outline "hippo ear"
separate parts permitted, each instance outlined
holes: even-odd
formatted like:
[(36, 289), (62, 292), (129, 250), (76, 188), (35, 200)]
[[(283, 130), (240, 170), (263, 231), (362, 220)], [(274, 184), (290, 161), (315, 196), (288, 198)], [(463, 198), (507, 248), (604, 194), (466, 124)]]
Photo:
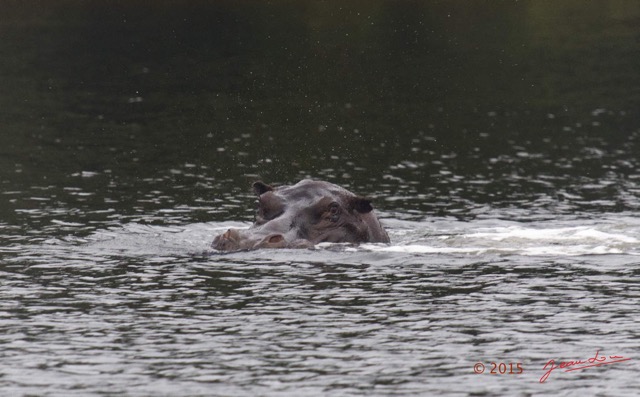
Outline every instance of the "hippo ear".
[(272, 191), (273, 187), (262, 182), (263, 181), (258, 181), (254, 183), (253, 183), (252, 187), (255, 194), (259, 196), (265, 193), (265, 192)]
[(370, 200), (362, 197), (355, 197), (351, 199), (350, 206), (350, 207), (360, 213), (368, 213), (372, 211), (373, 209)]

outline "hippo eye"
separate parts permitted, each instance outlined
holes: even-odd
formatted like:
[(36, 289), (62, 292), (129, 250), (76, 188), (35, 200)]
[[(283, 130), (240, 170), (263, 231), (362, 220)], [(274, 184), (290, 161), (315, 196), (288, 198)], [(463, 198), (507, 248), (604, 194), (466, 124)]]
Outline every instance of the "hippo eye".
[(339, 218), (340, 214), (340, 207), (338, 203), (334, 202), (330, 204), (329, 209), (330, 218), (329, 218), (332, 222), (336, 222)]
[(268, 212), (266, 208), (261, 204), (263, 203), (258, 202), (258, 203), (255, 216), (256, 216), (256, 222), (263, 223), (267, 220), (268, 220)]
[(264, 223), (265, 222), (276, 218), (281, 215), (284, 211), (284, 207), (279, 203), (273, 199), (261, 198), (258, 202), (258, 208), (256, 214), (256, 221)]
[(266, 220), (270, 219), (271, 218), (269, 209), (265, 207), (261, 206), (260, 206), (257, 211), (257, 216)]

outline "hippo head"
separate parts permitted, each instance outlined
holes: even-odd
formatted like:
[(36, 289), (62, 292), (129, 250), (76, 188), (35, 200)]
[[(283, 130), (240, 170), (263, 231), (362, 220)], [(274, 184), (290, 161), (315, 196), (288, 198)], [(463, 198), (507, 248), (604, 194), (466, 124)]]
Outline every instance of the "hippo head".
[(253, 184), (253, 189), (258, 197), (258, 207), (254, 223), (249, 229), (230, 229), (215, 238), (211, 246), (216, 250), (227, 251), (264, 248), (296, 248), (309, 247), (322, 242), (342, 243), (389, 242), (389, 237), (374, 214), (373, 209), (369, 200), (358, 196), (339, 186), (323, 181), (304, 180), (294, 185), (275, 188), (259, 181)]

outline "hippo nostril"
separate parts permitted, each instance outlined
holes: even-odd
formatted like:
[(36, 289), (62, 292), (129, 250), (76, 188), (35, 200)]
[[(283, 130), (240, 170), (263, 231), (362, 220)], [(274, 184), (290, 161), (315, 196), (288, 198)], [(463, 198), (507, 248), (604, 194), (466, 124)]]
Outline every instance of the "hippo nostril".
[(239, 241), (240, 237), (239, 231), (235, 229), (228, 229), (226, 232), (216, 237), (212, 243), (212, 248), (223, 251), (231, 251), (239, 249), (240, 245)]
[(234, 229), (229, 229), (221, 236), (225, 239), (235, 241), (238, 239), (239, 235), (238, 230)]
[(276, 244), (281, 242), (284, 241), (284, 237), (281, 235), (274, 235), (270, 237), (269, 236), (268, 242), (272, 244)]
[(287, 246), (287, 242), (285, 238), (282, 234), (273, 234), (265, 237), (252, 248), (283, 248)]

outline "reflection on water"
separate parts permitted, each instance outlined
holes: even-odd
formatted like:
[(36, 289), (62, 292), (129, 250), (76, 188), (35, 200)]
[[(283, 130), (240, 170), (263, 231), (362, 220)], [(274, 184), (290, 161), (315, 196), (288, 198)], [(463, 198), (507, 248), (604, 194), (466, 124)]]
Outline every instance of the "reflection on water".
[[(423, 2), (312, 3), (217, 2), (110, 2), (108, 6), (71, 0), (59, 4), (0, 1), (0, 267), (0, 386), (7, 395), (434, 395), (534, 395), (542, 394), (637, 395), (638, 242), (640, 102), (638, 48), (640, 6), (635, 2)], [(230, 227), (247, 227), (253, 219), (255, 199), (248, 188), (255, 179), (286, 185), (307, 177), (325, 179), (372, 198), (393, 240), (391, 245), (327, 245), (308, 250), (255, 251), (221, 254), (209, 249), (213, 236)], [(573, 372), (554, 372), (545, 385), (539, 382), (545, 362), (591, 358), (599, 348), (602, 354), (632, 357), (632, 361)], [(473, 374), (478, 362), (522, 363), (520, 375)]]

